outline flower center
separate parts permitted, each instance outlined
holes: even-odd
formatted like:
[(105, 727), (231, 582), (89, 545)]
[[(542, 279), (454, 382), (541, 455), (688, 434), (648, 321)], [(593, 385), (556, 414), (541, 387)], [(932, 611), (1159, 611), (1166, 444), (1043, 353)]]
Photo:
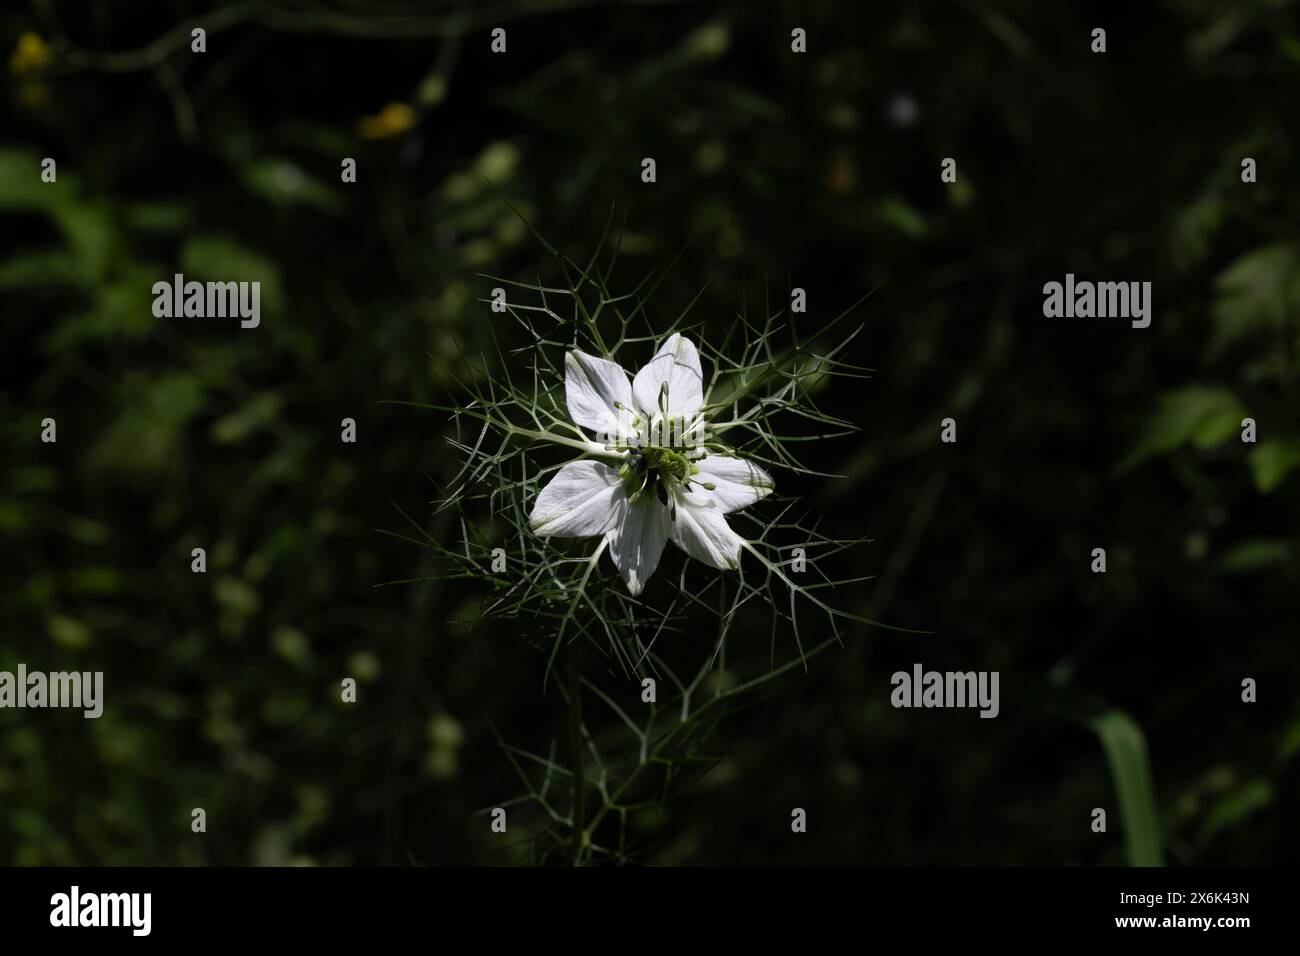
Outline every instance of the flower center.
[(619, 472), (631, 503), (656, 499), (675, 513), (675, 502), (670, 492), (675, 484), (686, 491), (693, 482), (710, 491), (716, 487), (711, 483), (698, 482), (693, 477), (699, 473), (699, 467), (683, 454), (670, 448), (655, 446), (637, 446), (629, 448), (629, 456)]

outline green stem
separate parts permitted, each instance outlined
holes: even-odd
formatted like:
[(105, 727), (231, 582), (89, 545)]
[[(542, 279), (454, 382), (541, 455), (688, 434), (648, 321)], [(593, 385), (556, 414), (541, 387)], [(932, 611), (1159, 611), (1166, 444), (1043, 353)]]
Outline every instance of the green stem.
[(622, 452), (610, 451), (606, 446), (594, 441), (574, 439), (548, 432), (514, 426), (510, 426), (511, 432), (516, 435), (538, 441), (544, 441), (578, 449), (591, 456), (612, 458), (617, 459), (624, 457)]

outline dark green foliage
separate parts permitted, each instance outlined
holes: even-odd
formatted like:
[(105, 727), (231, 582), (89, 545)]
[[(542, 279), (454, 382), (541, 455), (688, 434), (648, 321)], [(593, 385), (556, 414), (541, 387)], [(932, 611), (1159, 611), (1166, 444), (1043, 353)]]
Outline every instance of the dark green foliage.
[[(662, 273), (647, 317), (667, 328), (687, 307), (705, 336), (722, 338), (741, 312), (786, 311), (791, 286), (807, 289), (811, 329), (862, 298), (850, 361), (877, 370), (869, 381), (830, 383), (818, 404), (864, 431), (800, 450), (812, 468), (845, 477), (786, 480), (843, 537), (871, 536), (833, 575), (875, 578), (836, 598), (853, 614), (932, 634), (850, 626), (844, 640), (784, 673), (690, 742), (694, 769), (629, 813), (636, 861), (663, 863), (1278, 863), (1294, 859), (1300, 715), (1295, 621), (1300, 578), (1300, 208), (1294, 122), (1300, 66), (1295, 2), (1092, 7), (1049, 3), (876, 4), (520, 6), (490, 23), (451, 4), (10, 4), (0, 16), (6, 58), (37, 33), (51, 58), (9, 62), (0, 146), (0, 278), (5, 326), (0, 366), (0, 666), (105, 671), (105, 716), (0, 710), (0, 863), (504, 863), (526, 858), (522, 813), (505, 840), (477, 813), (519, 793), (511, 759), (569, 745), (561, 689), (540, 690), (551, 646), (519, 621), (475, 624), (486, 585), (437, 581), (426, 550), (383, 531), (457, 544), (462, 529), (430, 504), (455, 472), (443, 415), (396, 403), (456, 404), (461, 354), (492, 356), (489, 274), (556, 286), (554, 262), (506, 200), (568, 256), (585, 261), (613, 215), (621, 236), (615, 290)], [(1001, 716), (890, 708), (889, 675), (919, 660), (931, 669), (1001, 671)], [(262, 323), (152, 317), (150, 286), (175, 274), (262, 281)], [(1044, 319), (1040, 288), (1065, 275), (1154, 283), (1154, 323)], [(730, 635), (736, 660), (773, 654), (762, 626)], [(664, 647), (699, 666), (710, 649), (684, 629)], [(189, 53), (190, 23), (208, 28), (208, 53)], [(509, 30), (509, 54), (489, 53), (490, 27)], [(790, 53), (790, 27), (808, 29), (809, 54)], [(1107, 26), (1109, 53), (1089, 53), (1089, 32)], [(1091, 808), (1108, 807), (1109, 833), (1090, 832)], [(808, 809), (808, 834), (790, 834), (791, 808)], [(358, 704), (339, 702), (342, 677), (359, 680)], [(1108, 573), (1089, 573), (1091, 548), (1107, 548)], [(39, 182), (43, 156), (58, 159), (58, 183)], [(958, 443), (939, 443), (940, 421), (958, 419)], [(190, 833), (191, 808), (207, 809), (208, 834)], [(190, 573), (191, 548), (207, 548), (207, 574)], [(58, 419), (58, 444), (39, 442), (44, 417)], [(339, 182), (342, 157), (357, 158), (357, 183)], [(1243, 157), (1258, 160), (1258, 183), (1240, 182)], [(357, 444), (339, 442), (342, 418), (357, 420)], [(1259, 682), (1259, 703), (1240, 702), (1244, 677)], [(1257, 420), (1258, 443), (1239, 441), (1244, 416)], [(639, 708), (639, 686), (628, 683), (618, 708)], [(939, 181), (947, 156), (958, 159), (958, 183)], [(776, 659), (793, 656), (792, 636), (778, 632)], [(640, 182), (645, 156), (656, 158), (658, 182)]]

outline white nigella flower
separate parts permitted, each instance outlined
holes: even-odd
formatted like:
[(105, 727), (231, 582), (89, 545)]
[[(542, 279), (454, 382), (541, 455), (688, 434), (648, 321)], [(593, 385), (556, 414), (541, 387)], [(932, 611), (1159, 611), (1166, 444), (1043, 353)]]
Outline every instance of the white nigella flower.
[(539, 494), (530, 517), (531, 528), (540, 536), (605, 537), (610, 554), (631, 594), (639, 595), (658, 564), (668, 539), (692, 557), (719, 569), (737, 569), (743, 539), (732, 530), (724, 516), (755, 503), (773, 490), (773, 479), (754, 463), (717, 450), (716, 443), (705, 443), (703, 380), (698, 350), (689, 339), (674, 333), (631, 381), (620, 364), (573, 350), (566, 357), (566, 402), (574, 424), (593, 431), (604, 444), (602, 451), (616, 465), (586, 458), (564, 465)]

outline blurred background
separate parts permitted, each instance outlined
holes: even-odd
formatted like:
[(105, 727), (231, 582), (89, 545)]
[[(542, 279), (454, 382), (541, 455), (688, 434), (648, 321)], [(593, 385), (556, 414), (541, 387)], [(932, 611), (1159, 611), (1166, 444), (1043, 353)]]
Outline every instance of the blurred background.
[[(780, 310), (792, 285), (807, 289), (811, 328), (876, 289), (852, 317), (865, 326), (849, 358), (876, 371), (818, 397), (863, 432), (815, 447), (810, 463), (845, 478), (789, 482), (781, 490), (809, 496), (842, 534), (871, 536), (835, 574), (876, 576), (839, 598), (850, 610), (928, 635), (860, 628), (720, 727), (721, 760), (672, 803), (636, 814), (637, 860), (653, 864), (1119, 864), (1138, 861), (1120, 823), (1120, 793), (1151, 793), (1155, 813), (1128, 817), (1155, 858), (1174, 864), (1293, 863), (1298, 845), (1300, 505), (1300, 218), (1295, 111), (1300, 75), (1298, 3), (1167, 0), (1126, 15), (1123, 4), (961, 3), (588, 4), (68, 2), (33, 0), (0, 12), (6, 76), (0, 143), (0, 274), (5, 332), (0, 358), (0, 669), (104, 670), (105, 714), (0, 710), (0, 864), (504, 864), (523, 857), (474, 813), (519, 791), (492, 733), (543, 753), (563, 729), (563, 701), (540, 688), (545, 656), (510, 626), (469, 627), (483, 593), (456, 583), (383, 584), (430, 573), (420, 549), (380, 533), (405, 527), (398, 507), (439, 535), (456, 535), (428, 504), (451, 467), (442, 414), (383, 402), (457, 401), (442, 364), (487, 344), (489, 273), (531, 282), (554, 271), (506, 197), (566, 254), (585, 261), (612, 214), (626, 226), (616, 288), (673, 265), (651, 306), (665, 326), (704, 288), (691, 314), (720, 330), (768, 284)], [(891, 709), (889, 675), (918, 661), (928, 668), (1000, 671), (1002, 714)], [(261, 281), (262, 324), (153, 318), (151, 285), (173, 276)], [(1041, 286), (1069, 272), (1082, 279), (1153, 282), (1153, 324), (1043, 318)], [(339, 703), (339, 679), (359, 680), (357, 704)], [(808, 809), (808, 833), (790, 834), (792, 806)], [(1109, 808), (1108, 833), (1091, 832), (1091, 808)], [(356, 418), (358, 443), (339, 443), (341, 418)], [(207, 548), (207, 574), (190, 573), (191, 548)], [(939, 443), (940, 421), (957, 419), (958, 443)], [(1090, 573), (1092, 548), (1107, 548), (1108, 573)], [(191, 808), (207, 810), (208, 833), (190, 833)], [(792, 28), (807, 29), (808, 54), (791, 53)], [(1107, 53), (1090, 53), (1092, 28), (1107, 28)], [(57, 419), (57, 445), (39, 441), (43, 418)], [(507, 54), (491, 54), (491, 28), (506, 29)], [(57, 159), (57, 184), (39, 181), (44, 156)], [(342, 158), (357, 159), (357, 183), (340, 183)], [(656, 158), (657, 183), (641, 183), (641, 158)], [(942, 158), (957, 159), (957, 183), (940, 182)], [(1241, 183), (1242, 158), (1257, 160), (1258, 183)], [(1245, 416), (1257, 420), (1258, 443), (1239, 440)], [(206, 53), (190, 52), (193, 26), (206, 28)], [(1258, 681), (1258, 703), (1241, 702), (1245, 677)]]

